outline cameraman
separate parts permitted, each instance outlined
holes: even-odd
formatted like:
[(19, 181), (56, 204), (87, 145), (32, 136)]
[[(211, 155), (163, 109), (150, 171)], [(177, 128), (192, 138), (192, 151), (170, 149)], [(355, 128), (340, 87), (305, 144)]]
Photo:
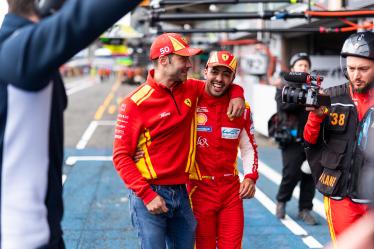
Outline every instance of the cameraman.
[[(311, 226), (317, 224), (317, 223), (311, 212), (313, 205), (312, 201), (315, 193), (315, 188), (312, 176), (309, 172), (306, 173), (302, 171), (301, 167), (306, 158), (304, 150), (302, 136), (308, 113), (306, 112), (304, 107), (296, 104), (282, 103), (282, 89), (278, 88), (276, 93), (277, 109), (282, 129), (282, 134), (279, 139), (277, 139), (281, 149), (283, 165), (282, 176), (282, 180), (276, 197), (277, 201), (276, 210), (276, 216), (282, 220), (285, 216), (285, 211), (286, 203), (291, 199), (293, 191), (298, 182), (300, 182), (299, 212), (298, 217)], [(307, 73), (310, 71), (311, 63), (308, 53), (298, 53), (293, 55), (290, 61), (290, 67), (292, 72), (302, 72)]]
[(374, 129), (372, 129), (371, 134), (368, 134), (369, 138), (368, 137), (367, 150), (365, 154), (366, 158), (366, 162), (368, 166), (364, 174), (361, 174), (362, 178), (361, 193), (367, 198), (371, 201), (371, 207), (369, 212), (359, 219), (341, 234), (334, 243), (336, 246), (330, 243), (326, 249), (340, 248), (338, 249), (374, 249), (374, 211), (373, 207), (374, 201)]
[(316, 109), (312, 107), (304, 132), (304, 138), (307, 144), (306, 152), (310, 164), (317, 189), (324, 195), (325, 209), (331, 237), (334, 242), (337, 235), (341, 234), (344, 230), (361, 217), (365, 215), (368, 209), (369, 199), (359, 192), (360, 188), (368, 190), (369, 186), (365, 186), (362, 180), (362, 176), (366, 175), (373, 163), (369, 161), (368, 150), (373, 142), (369, 135), (373, 133), (374, 113), (374, 33), (367, 31), (351, 35), (345, 42), (341, 51), (341, 63), (342, 69), (349, 83), (324, 90), (331, 98), (331, 108), (321, 107)]
[(47, 18), (41, 18), (56, 11), (63, 4), (63, 0), (8, 0), (9, 12), (5, 17), (0, 32), (0, 155), (1, 193), (0, 202), (1, 212), (0, 249), (33, 249), (37, 248), (50, 249), (65, 248), (60, 223), (63, 215), (62, 192), (63, 131), (63, 112), (67, 104), (67, 98), (62, 79), (58, 71), (59, 67), (75, 54), (93, 41), (103, 32), (138, 4), (141, 0), (68, 0), (60, 11)]

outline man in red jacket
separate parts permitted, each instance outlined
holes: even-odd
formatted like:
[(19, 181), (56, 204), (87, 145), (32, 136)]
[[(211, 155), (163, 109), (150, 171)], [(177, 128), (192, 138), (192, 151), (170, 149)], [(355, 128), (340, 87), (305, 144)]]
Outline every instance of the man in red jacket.
[[(248, 104), (242, 117), (231, 119), (226, 115), (226, 110), (229, 104), (229, 96), (227, 91), (234, 79), (237, 65), (237, 60), (232, 54), (226, 51), (212, 52), (204, 72), (206, 80), (204, 95), (199, 99), (197, 109), (197, 146), (195, 167), (190, 173), (190, 180), (189, 188), (193, 211), (197, 220), (196, 241), (196, 249), (236, 249), (241, 248), (244, 224), (243, 199), (252, 198), (255, 192), (255, 184), (258, 177), (257, 166), (258, 168), (257, 147), (254, 136), (254, 131), (250, 109)], [(244, 179), (241, 183), (238, 175), (237, 162), (238, 146), (240, 149), (243, 162)]]
[(340, 234), (348, 227), (367, 212), (369, 200), (358, 191), (364, 187), (361, 178), (373, 164), (368, 161), (369, 136), (373, 134), (374, 116), (374, 32), (361, 32), (352, 35), (346, 40), (341, 51), (342, 69), (350, 83), (326, 89), (327, 94), (331, 97), (331, 108), (321, 107), (311, 112), (304, 130), (304, 138), (307, 144), (306, 152), (316, 184), (316, 188), (324, 195), (326, 214), (332, 240), (335, 241), (336, 236)]
[[(125, 98), (121, 106), (116, 125), (113, 158), (114, 164), (119, 174), (130, 190), (130, 209), (133, 225), (137, 230), (141, 248), (164, 249), (168, 244), (168, 248), (192, 249), (194, 244), (194, 235), (196, 223), (190, 205), (185, 185), (188, 180), (188, 174), (194, 165), (196, 138), (195, 112), (198, 98), (204, 92), (204, 85), (202, 81), (187, 78), (187, 73), (191, 66), (190, 57), (200, 53), (201, 49), (191, 48), (179, 34), (167, 33), (156, 38), (150, 49), (150, 57), (154, 65), (154, 70), (150, 71), (146, 82)], [(231, 98), (239, 97), (240, 104), (242, 104), (243, 90), (237, 85), (231, 92)], [(137, 149), (143, 150), (144, 156), (135, 163), (133, 158)], [(234, 111), (235, 116), (240, 116), (241, 106)]]

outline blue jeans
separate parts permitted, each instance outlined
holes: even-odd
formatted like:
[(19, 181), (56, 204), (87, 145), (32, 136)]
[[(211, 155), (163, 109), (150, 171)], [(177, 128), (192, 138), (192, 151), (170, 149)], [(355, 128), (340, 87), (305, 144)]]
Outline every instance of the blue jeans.
[(129, 201), (130, 205), (130, 213), (133, 226), (136, 228), (141, 249), (193, 249), (194, 247), (196, 221), (192, 212), (187, 191), (185, 185), (151, 185), (152, 189), (160, 195), (165, 201), (169, 211), (166, 213), (155, 215), (149, 212), (140, 198), (136, 196), (134, 192), (130, 191)]

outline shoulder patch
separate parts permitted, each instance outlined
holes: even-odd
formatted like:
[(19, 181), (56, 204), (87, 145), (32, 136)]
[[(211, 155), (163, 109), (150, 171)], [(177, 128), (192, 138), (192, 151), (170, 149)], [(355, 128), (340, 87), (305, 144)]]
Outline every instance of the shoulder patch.
[(145, 85), (142, 87), (135, 93), (131, 96), (131, 100), (137, 105), (139, 106), (142, 102), (151, 96), (151, 95), (154, 91), (154, 89), (148, 85)]

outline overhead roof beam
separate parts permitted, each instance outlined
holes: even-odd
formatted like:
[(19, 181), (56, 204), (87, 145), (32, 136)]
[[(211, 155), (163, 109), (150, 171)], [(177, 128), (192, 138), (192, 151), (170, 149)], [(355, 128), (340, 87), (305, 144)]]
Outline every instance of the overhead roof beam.
[(197, 28), (189, 29), (165, 29), (159, 28), (157, 31), (158, 34), (165, 33), (183, 33), (187, 34), (196, 33), (234, 33), (241, 32), (254, 33), (258, 32), (277, 33), (286, 33), (305, 32), (312, 33), (310, 32), (319, 33), (334, 33), (341, 32), (340, 29), (333, 28), (331, 29), (321, 28), (315, 27), (317, 28), (296, 28), (288, 29), (290, 28), (285, 29), (279, 28), (259, 28), (245, 29), (229, 28), (207, 29), (201, 29)]
[(251, 3), (295, 3), (302, 2), (302, 0), (163, 0), (159, 2), (159, 5), (163, 6), (168, 5), (173, 5), (192, 4), (230, 4)]

